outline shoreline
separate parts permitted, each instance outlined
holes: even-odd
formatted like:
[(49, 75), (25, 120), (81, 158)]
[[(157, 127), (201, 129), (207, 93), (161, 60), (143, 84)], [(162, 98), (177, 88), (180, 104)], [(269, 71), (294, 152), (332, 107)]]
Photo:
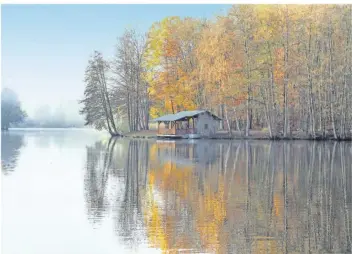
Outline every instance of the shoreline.
[[(293, 141), (297, 140), (306, 141), (314, 141), (321, 142), (319, 141), (352, 142), (352, 136), (341, 138), (335, 139), (331, 133), (324, 137), (321, 135), (317, 135), (316, 137), (308, 136), (302, 132), (293, 132), (293, 136), (289, 137), (278, 136), (270, 139), (268, 132), (255, 130), (251, 130), (248, 137), (243, 136), (239, 131), (233, 131), (231, 137), (226, 131), (220, 131), (214, 135), (209, 137), (198, 138), (204, 140), (259, 140), (282, 141)], [(9, 130), (0, 132), (4, 133), (11, 132), (11, 130), (15, 132), (27, 131), (31, 132), (40, 131), (60, 131), (64, 130), (79, 131), (92, 131), (96, 133), (102, 133), (112, 138), (120, 138), (145, 139), (172, 140), (181, 139), (186, 139), (184, 138), (176, 138), (158, 137), (156, 130), (146, 130), (134, 132), (123, 133), (122, 135), (112, 136), (107, 132), (101, 132), (94, 129), (88, 128), (10, 128)]]
[[(314, 137), (308, 136), (301, 132), (297, 133), (290, 137), (278, 136), (270, 139), (268, 132), (258, 131), (253, 130), (248, 137), (242, 135), (238, 132), (233, 132), (231, 136), (226, 132), (220, 132), (213, 136), (202, 138), (199, 139), (218, 140), (260, 140), (283, 141), (292, 141), (296, 140), (317, 141), (337, 141), (335, 142), (344, 141), (352, 141), (352, 137), (341, 138), (335, 139), (331, 134), (325, 137), (321, 136)], [(157, 137), (156, 131), (150, 130), (145, 131), (131, 132), (122, 135), (122, 137), (132, 138), (137, 139), (146, 139), (175, 140), (181, 138), (169, 138)]]

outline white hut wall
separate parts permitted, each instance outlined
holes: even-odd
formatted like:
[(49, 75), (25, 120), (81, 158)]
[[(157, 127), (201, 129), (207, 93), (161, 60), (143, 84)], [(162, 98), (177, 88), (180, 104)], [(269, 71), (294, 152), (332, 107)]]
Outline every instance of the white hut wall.
[(218, 126), (218, 122), (209, 114), (206, 113), (204, 114), (199, 115), (196, 121), (196, 127), (197, 133), (201, 135), (202, 136), (208, 136), (213, 135), (216, 133)]

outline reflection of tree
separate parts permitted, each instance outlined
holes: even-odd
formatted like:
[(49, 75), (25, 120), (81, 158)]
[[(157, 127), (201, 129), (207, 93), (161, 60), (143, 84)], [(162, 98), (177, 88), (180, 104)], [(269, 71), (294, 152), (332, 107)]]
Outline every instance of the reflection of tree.
[[(146, 234), (150, 247), (157, 248), (167, 251), (179, 250), (222, 253), (302, 253), (311, 252), (315, 253), (332, 252), (347, 253), (351, 251), (352, 170), (351, 143), (283, 142), (252, 141), (240, 142), (232, 142), (204, 141), (192, 143), (181, 142), (155, 143), (149, 141), (131, 140), (127, 142), (123, 163), (117, 171), (116, 144), (111, 141), (107, 146), (100, 143), (88, 149), (86, 187), (89, 216), (100, 219), (106, 212), (107, 207), (114, 209), (115, 229), (119, 236), (132, 247), (144, 240), (141, 235)], [(119, 197), (111, 200), (106, 190), (109, 176), (118, 177), (122, 191)]]
[(1, 136), (1, 160), (2, 172), (6, 175), (13, 171), (16, 167), (18, 158), (20, 154), (20, 150), (21, 148), (24, 144), (24, 138), (22, 134), (18, 133), (3, 133), (2, 131)]
[(109, 176), (109, 172), (111, 168), (111, 159), (114, 152), (114, 148), (116, 143), (116, 138), (111, 138), (106, 146), (101, 142), (97, 142), (94, 147), (87, 147), (86, 175), (85, 180), (85, 186), (86, 202), (88, 213), (88, 218), (94, 222), (99, 222), (105, 214), (108, 207), (109, 206), (106, 193), (107, 183)]
[(142, 225), (141, 196), (145, 188), (146, 174), (148, 167), (148, 158), (149, 142), (138, 140), (130, 140), (128, 144), (128, 152), (123, 176), (124, 180), (124, 186), (123, 197), (120, 205), (119, 206), (118, 213), (116, 217), (116, 230), (125, 241), (129, 240), (129, 244), (132, 246), (136, 246), (141, 240), (134, 234), (139, 231)]
[[(198, 142), (194, 144), (187, 144), (180, 142), (154, 144), (153, 146), (157, 147), (158, 153), (150, 154), (152, 163), (148, 175), (148, 190), (147, 201), (145, 205), (145, 220), (148, 234), (148, 238), (152, 247), (159, 248), (165, 251), (176, 249), (184, 249), (188, 250), (196, 248), (207, 250), (225, 250), (226, 245), (218, 244), (228, 238), (225, 231), (220, 230), (226, 224), (226, 203), (224, 202), (227, 196), (224, 177), (218, 174), (218, 168), (223, 164), (221, 159), (216, 159), (216, 156), (222, 154), (218, 152), (223, 151), (223, 144), (216, 145), (205, 142)], [(213, 157), (208, 158), (205, 156), (207, 150), (212, 150)], [(188, 164), (185, 163), (187, 158), (190, 159)], [(200, 157), (205, 159), (202, 161), (198, 161)], [(193, 164), (195, 159), (198, 164)], [(159, 195), (155, 196), (156, 191)], [(167, 157), (169, 161), (165, 160)]]
[(87, 147), (87, 157), (85, 183), (85, 188), (86, 202), (89, 220), (95, 223), (101, 221), (103, 217), (107, 217), (110, 210), (115, 221), (115, 230), (125, 243), (135, 247), (140, 241), (136, 233), (142, 226), (142, 217), (140, 204), (146, 180), (146, 174), (148, 167), (149, 142), (145, 141), (129, 140), (111, 138), (108, 143), (98, 142), (92, 147)]
[[(147, 196), (150, 200), (146, 207), (148, 216), (146, 225), (152, 246), (167, 250), (199, 246), (201, 250), (215, 252), (235, 252), (239, 250), (249, 253), (273, 253), (306, 252), (310, 251), (315, 253), (336, 251), (345, 253), (351, 250), (351, 190), (346, 186), (351, 186), (351, 157), (346, 156), (346, 144), (342, 144), (338, 152), (336, 145), (320, 143), (272, 142), (247, 142), (244, 146), (236, 144), (211, 142), (213, 152), (221, 155), (215, 161), (200, 170), (193, 163), (188, 166), (176, 162), (187, 156), (180, 150), (177, 143), (159, 146), (158, 156), (165, 154), (160, 149), (168, 149), (168, 153), (180, 158), (168, 161), (160, 160), (156, 154), (147, 177), (150, 188), (160, 193), (161, 202), (151, 195)], [(197, 227), (182, 225), (186, 218)], [(188, 154), (196, 154), (190, 150)], [(182, 228), (182, 233), (177, 233)], [(177, 211), (183, 211), (186, 215)]]

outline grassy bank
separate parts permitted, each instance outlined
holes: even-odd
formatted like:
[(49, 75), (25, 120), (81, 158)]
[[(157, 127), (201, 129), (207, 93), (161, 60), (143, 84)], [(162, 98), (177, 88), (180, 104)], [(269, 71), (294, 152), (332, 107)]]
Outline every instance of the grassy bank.
[[(303, 132), (297, 131), (292, 133), (291, 136), (286, 138), (280, 135), (272, 139), (267, 131), (251, 130), (250, 134), (247, 138), (243, 132), (235, 131), (232, 132), (232, 135), (225, 131), (219, 131), (214, 135), (208, 138), (211, 139), (229, 139), (240, 140), (244, 139), (257, 140), (305, 140), (326, 141), (330, 140), (343, 141), (350, 141), (352, 140), (351, 136), (343, 139), (335, 139), (332, 134), (330, 134), (324, 137), (322, 135), (318, 135), (315, 137), (310, 136)], [(142, 130), (144, 131), (132, 132), (124, 134), (125, 137), (136, 138), (157, 138), (157, 130)]]

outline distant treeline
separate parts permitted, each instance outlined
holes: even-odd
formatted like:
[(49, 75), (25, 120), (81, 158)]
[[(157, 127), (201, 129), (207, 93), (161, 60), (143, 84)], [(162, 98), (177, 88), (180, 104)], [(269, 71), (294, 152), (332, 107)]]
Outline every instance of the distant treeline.
[(153, 24), (147, 35), (138, 35), (134, 30), (127, 30), (118, 40), (115, 56), (108, 60), (103, 58), (102, 54), (96, 51), (89, 61), (85, 76), (86, 88), (84, 94), (82, 113), (85, 117), (87, 125), (92, 125), (99, 129), (105, 128), (113, 135), (120, 134), (118, 122), (122, 119), (127, 120), (131, 131), (147, 129), (149, 116), (154, 117), (183, 110), (208, 109), (223, 118), (223, 126), (230, 132), (234, 129), (242, 131), (247, 137), (251, 129), (267, 129), (271, 138), (279, 136), (289, 137), (293, 131), (303, 131), (312, 137), (332, 135), (335, 139), (351, 137), (352, 112), (352, 5), (234, 5), (225, 16), (219, 16), (212, 20), (206, 20), (191, 18), (169, 17)]
[(23, 109), (16, 93), (10, 89), (4, 88), (1, 93), (1, 130), (7, 130), (12, 127), (25, 128), (78, 128), (84, 126), (84, 122), (79, 115), (75, 114), (70, 109), (71, 104), (66, 105), (66, 110), (63, 108), (59, 108), (52, 112), (49, 106), (42, 106), (38, 108), (36, 112), (34, 117), (28, 117), (27, 113)]
[(84, 127), (84, 124), (82, 123), (70, 123), (54, 121), (42, 122), (30, 119), (26, 119), (25, 121), (14, 125), (14, 127), (23, 128), (79, 128)]
[(16, 93), (10, 89), (4, 87), (1, 91), (1, 130), (7, 130), (14, 125), (18, 124), (24, 121), (24, 120), (27, 116), (26, 112), (22, 109), (20, 101), (19, 101)]

